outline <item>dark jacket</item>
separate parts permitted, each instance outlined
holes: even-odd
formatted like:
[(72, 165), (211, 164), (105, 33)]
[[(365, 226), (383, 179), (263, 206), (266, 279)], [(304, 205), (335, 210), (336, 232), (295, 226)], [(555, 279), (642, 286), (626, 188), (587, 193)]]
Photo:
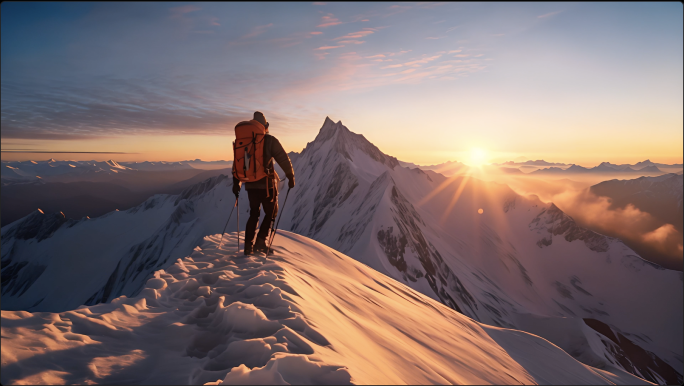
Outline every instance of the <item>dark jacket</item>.
[[(294, 178), (294, 171), (289, 157), (276, 137), (269, 134), (266, 134), (264, 138), (264, 160), (263, 164), (268, 166), (269, 168), (273, 168), (273, 158), (285, 173), (288, 179)], [(245, 190), (266, 189), (267, 186), (266, 181), (268, 177), (266, 177), (260, 180), (252, 182), (245, 182)], [(277, 181), (273, 180), (268, 183), (269, 188), (273, 187)], [(239, 185), (240, 181), (233, 176), (233, 184)]]

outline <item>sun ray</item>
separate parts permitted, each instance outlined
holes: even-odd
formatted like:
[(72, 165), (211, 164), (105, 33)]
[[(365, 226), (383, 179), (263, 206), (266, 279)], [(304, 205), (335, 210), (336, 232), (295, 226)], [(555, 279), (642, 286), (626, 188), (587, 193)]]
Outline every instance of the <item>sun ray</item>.
[(460, 174), (456, 174), (449, 177), (436, 188), (426, 196), (417, 203), (417, 206), (421, 206), (425, 204), (426, 203), (436, 195), (443, 190), (448, 186), (455, 180), (460, 177), (464, 176)]
[(468, 172), (464, 177), (451, 200), (442, 217), (439, 224), (444, 224), (453, 207), (456, 203), (463, 192), (470, 178), (470, 174)]

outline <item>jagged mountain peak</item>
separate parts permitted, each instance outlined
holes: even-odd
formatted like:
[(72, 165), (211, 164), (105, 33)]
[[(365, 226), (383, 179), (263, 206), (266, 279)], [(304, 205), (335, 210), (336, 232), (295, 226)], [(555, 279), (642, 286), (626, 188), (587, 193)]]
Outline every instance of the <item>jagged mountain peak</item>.
[(307, 147), (300, 153), (304, 155), (320, 148), (330, 141), (332, 141), (331, 151), (340, 155), (353, 162), (355, 151), (359, 150), (367, 155), (372, 159), (393, 169), (395, 167), (399, 165), (398, 160), (394, 157), (388, 156), (381, 151), (361, 134), (357, 134), (351, 131), (339, 121), (335, 123), (327, 116), (324, 123), (314, 141), (307, 144)]

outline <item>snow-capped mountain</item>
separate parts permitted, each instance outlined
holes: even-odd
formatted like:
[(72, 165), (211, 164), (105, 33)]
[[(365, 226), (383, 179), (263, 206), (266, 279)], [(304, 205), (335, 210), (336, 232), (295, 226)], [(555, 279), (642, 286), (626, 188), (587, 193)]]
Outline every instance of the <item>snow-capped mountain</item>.
[[(666, 173), (654, 164), (646, 166), (636, 167), (629, 165), (616, 165), (608, 162), (604, 162), (597, 166), (592, 168), (587, 168), (574, 164), (567, 168), (552, 167), (536, 170), (529, 173), (532, 174), (539, 175), (584, 173), (605, 174), (629, 174), (654, 175), (660, 175)], [(662, 165), (669, 169), (672, 168), (678, 168), (678, 165)]]
[(134, 169), (122, 165), (112, 160), (99, 162), (97, 161), (57, 161), (52, 159), (45, 161), (3, 161), (1, 173), (3, 184), (27, 182), (38, 180), (49, 180), (50, 178), (67, 175), (102, 174), (112, 174), (125, 173)]
[[(326, 120), (315, 141), (311, 142), (294, 161), (298, 185), (292, 192), (294, 200), (280, 222), (283, 228), (313, 238), (341, 251), (479, 321), (512, 328), (521, 328), (520, 314), (549, 316), (545, 323), (553, 324), (560, 318), (600, 321), (626, 336), (634, 343), (662, 358), (681, 375), (682, 275), (645, 261), (620, 241), (582, 228), (553, 204), (547, 205), (538, 200), (519, 196), (506, 186), (466, 177), (448, 177), (432, 172), (400, 167), (393, 157), (385, 155), (361, 136), (351, 132), (341, 124)], [(657, 366), (652, 363), (632, 372), (646, 372)]]
[(2, 161), (2, 169), (1, 173), (3, 184), (18, 183), (40, 180), (46, 181), (66, 177), (90, 177), (94, 175), (111, 175), (131, 173), (139, 171), (169, 171), (193, 169), (189, 164), (178, 162), (140, 162), (120, 163), (113, 160), (103, 161), (57, 161), (51, 159), (46, 161)]
[[(613, 365), (601, 369), (582, 364), (545, 339), (524, 332), (481, 324), (327, 246), (294, 233), (282, 232), (275, 243), (278, 253), (270, 257), (236, 255), (236, 233), (228, 234), (219, 250), (220, 235), (206, 236), (189, 256), (155, 272), (136, 297), (118, 297), (110, 302), (57, 313), (2, 310), (3, 351), (0, 378), (3, 384), (443, 384), (649, 384)], [(564, 330), (566, 326), (558, 324), (552, 331)]]
[(418, 165), (408, 162), (398, 161), (400, 166), (410, 168), (419, 168), (422, 170), (431, 170), (438, 173), (448, 176), (456, 174), (462, 174), (472, 172), (472, 168), (467, 165), (457, 161), (448, 161), (444, 163), (435, 165)]
[[(448, 177), (431, 171), (403, 168), (396, 160), (341, 124), (326, 120), (316, 139), (299, 154), (291, 153), (297, 181), (284, 208), (285, 192), (279, 196), (282, 217), (280, 228), (315, 239), (484, 324), (524, 330), (546, 338), (585, 364), (601, 368), (615, 366), (656, 383), (681, 382), (682, 369), (682, 274), (644, 261), (618, 239), (610, 238), (582, 228), (554, 205), (518, 195), (506, 186), (465, 176)], [(234, 202), (228, 177), (215, 177), (188, 189), (178, 196), (156, 195), (133, 209), (79, 222), (37, 212), (2, 229), (3, 309), (59, 312), (140, 293), (152, 273), (189, 254), (204, 236), (221, 233)], [(243, 194), (239, 210), (242, 230), (247, 218), (247, 201)], [(235, 214), (227, 231), (236, 231)], [(561, 333), (554, 326), (564, 326)]]
[(154, 162), (145, 161), (143, 162), (122, 162), (121, 164), (127, 167), (135, 170), (150, 171), (167, 171), (171, 170), (194, 169), (188, 162), (164, 162), (166, 161)]

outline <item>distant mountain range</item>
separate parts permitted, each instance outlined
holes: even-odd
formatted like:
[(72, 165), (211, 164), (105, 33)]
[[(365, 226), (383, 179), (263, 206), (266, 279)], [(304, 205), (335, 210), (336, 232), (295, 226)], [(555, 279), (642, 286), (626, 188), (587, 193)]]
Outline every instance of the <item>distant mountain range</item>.
[[(574, 164), (567, 168), (551, 167), (537, 170), (529, 173), (530, 174), (538, 175), (545, 174), (563, 174), (586, 173), (625, 174), (631, 174), (638, 173), (652, 175), (657, 175), (665, 173), (664, 171), (660, 170), (658, 166), (654, 164), (646, 165), (642, 162), (635, 165), (616, 165), (608, 162), (604, 162), (597, 166), (592, 168), (587, 168)], [(662, 165), (665, 167), (672, 168), (678, 165)]]
[(544, 160), (529, 160), (521, 162), (509, 161), (503, 163), (497, 164), (492, 165), (507, 166), (524, 166), (522, 165), (531, 166), (566, 166), (569, 164), (561, 163), (556, 163), (548, 162)]
[(62, 212), (67, 218), (80, 219), (87, 216), (96, 217), (115, 210), (125, 210), (139, 204), (154, 194), (177, 194), (189, 186), (221, 174), (230, 174), (231, 161), (204, 162), (200, 160), (189, 161), (193, 163), (203, 163), (208, 168), (196, 168), (183, 162), (143, 162), (119, 163), (112, 160), (104, 162), (90, 161), (61, 161), (49, 160), (45, 161), (2, 162), (2, 183), (0, 224), (6, 225), (40, 208), (50, 212)]
[(635, 164), (613, 164), (609, 162), (604, 162), (594, 168), (589, 168), (574, 164), (556, 163), (540, 160), (528, 160), (521, 162), (509, 161), (501, 163), (495, 163), (475, 168), (457, 161), (450, 161), (440, 164), (426, 166), (398, 160), (400, 166), (411, 168), (419, 168), (423, 170), (431, 170), (447, 176), (467, 173), (477, 175), (484, 173), (495, 173), (540, 175), (556, 175), (581, 173), (602, 174), (638, 174), (651, 176), (674, 172), (678, 173), (677, 169), (683, 168), (682, 164), (671, 164), (653, 163), (649, 159)]
[(589, 170), (614, 171), (639, 171), (647, 167), (651, 168), (648, 170), (654, 170), (660, 168), (682, 168), (684, 164), (671, 164), (655, 163), (647, 159), (647, 160), (639, 162), (635, 164), (613, 164), (609, 162), (603, 162), (599, 165), (593, 168), (585, 168), (575, 164), (557, 163), (548, 162), (544, 160), (529, 160), (521, 162), (509, 161), (502, 163), (495, 163), (491, 165), (513, 167), (528, 166), (542, 166), (557, 167), (548, 169), (567, 169), (566, 167), (576, 166), (577, 167)]

